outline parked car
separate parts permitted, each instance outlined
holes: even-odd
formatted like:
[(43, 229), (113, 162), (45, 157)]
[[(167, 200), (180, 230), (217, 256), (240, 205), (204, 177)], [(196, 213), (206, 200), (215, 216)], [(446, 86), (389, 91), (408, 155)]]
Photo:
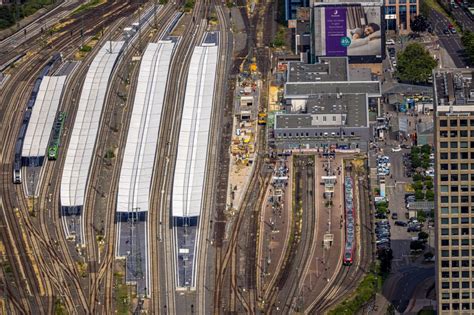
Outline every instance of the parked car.
[(446, 28), (443, 30), (443, 34), (448, 35), (450, 34), (449, 30), (450, 29)]
[(400, 146), (397, 146), (391, 149), (393, 153), (394, 152), (400, 152), (402, 150)]
[(452, 34), (456, 34), (457, 32), (455, 28), (451, 28), (450, 31)]
[(388, 217), (383, 213), (376, 213), (375, 216), (375, 218), (380, 219), (385, 219)]
[(410, 226), (407, 228), (407, 232), (419, 232), (421, 231), (421, 227), (417, 226)]
[(409, 149), (410, 147), (410, 146), (406, 144), (403, 144), (399, 146), (404, 149)]
[(395, 212), (391, 214), (392, 219), (397, 220), (398, 218), (398, 214)]
[(395, 41), (393, 39), (390, 39), (386, 40), (386, 45), (395, 45)]
[(402, 221), (395, 221), (395, 222), (394, 224), (398, 226), (406, 227), (408, 224), (406, 222)]
[(376, 244), (379, 244), (390, 243), (390, 239), (388, 238), (384, 238), (382, 239), (378, 240), (377, 239)]

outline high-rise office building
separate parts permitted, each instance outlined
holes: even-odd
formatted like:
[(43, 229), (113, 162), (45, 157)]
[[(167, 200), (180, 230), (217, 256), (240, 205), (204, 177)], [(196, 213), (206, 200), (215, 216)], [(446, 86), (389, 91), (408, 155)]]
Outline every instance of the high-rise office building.
[(415, 17), (419, 14), (419, 0), (385, 0), (385, 18), (386, 22), (387, 30), (391, 30), (396, 31), (400, 33), (407, 33), (411, 32), (411, 23)]
[(435, 109), (435, 124), (436, 170), (435, 174), (436, 204), (436, 285), (438, 314), (474, 314), (474, 86), (473, 81), (474, 71), (470, 69), (441, 69), (435, 71), (433, 76)]

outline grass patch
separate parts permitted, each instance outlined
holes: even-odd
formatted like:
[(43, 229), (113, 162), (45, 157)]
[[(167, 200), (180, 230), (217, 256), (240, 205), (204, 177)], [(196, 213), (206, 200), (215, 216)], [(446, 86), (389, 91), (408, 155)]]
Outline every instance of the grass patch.
[(272, 44), (273, 47), (278, 48), (279, 48), (285, 45), (285, 40), (286, 30), (284, 27), (280, 26), (279, 27), (277, 34), (276, 34), (274, 39), (271, 44)]
[(373, 298), (377, 291), (381, 288), (382, 284), (382, 277), (379, 275), (378, 268), (372, 268), (371, 272), (366, 275), (357, 288), (354, 294), (348, 299), (339, 304), (339, 305), (328, 313), (330, 315), (349, 315), (356, 314), (359, 309), (369, 301)]
[(184, 7), (184, 11), (187, 12), (191, 12), (195, 5), (195, 0), (186, 0)]
[(102, 4), (106, 3), (106, 0), (89, 0), (88, 2), (81, 5), (72, 12), (73, 15), (81, 13), (96, 7)]
[(92, 47), (88, 45), (84, 45), (80, 48), (80, 52), (90, 52), (92, 49)]
[(127, 285), (123, 283), (124, 279), (124, 277), (122, 273), (115, 272), (117, 273), (114, 274), (116, 283), (115, 288), (115, 293), (114, 295), (115, 299), (116, 313), (125, 315), (129, 313), (131, 301), (131, 299), (128, 294), (128, 289)]
[(57, 315), (66, 315), (68, 314), (65, 308), (64, 304), (61, 299), (56, 299), (54, 305), (54, 314)]

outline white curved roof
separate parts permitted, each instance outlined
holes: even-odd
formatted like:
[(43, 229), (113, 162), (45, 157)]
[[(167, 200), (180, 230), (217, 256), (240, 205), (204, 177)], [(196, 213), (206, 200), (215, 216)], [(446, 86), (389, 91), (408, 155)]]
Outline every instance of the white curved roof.
[(77, 113), (66, 157), (61, 183), (61, 206), (80, 206), (84, 205), (84, 198), (89, 171), (99, 127), (101, 114), (105, 100), (108, 83), (113, 68), (122, 48), (124, 42), (112, 42), (112, 51), (110, 52), (110, 43), (106, 42), (95, 57), (90, 66), (85, 79), (81, 94)]
[(164, 99), (170, 63), (175, 44), (170, 41), (162, 41), (149, 44), (142, 58), (130, 125), (127, 138), (120, 176), (117, 203), (117, 212), (142, 211), (148, 211), (152, 177)]
[(176, 217), (190, 217), (199, 216), (201, 212), (201, 205), (206, 168), (209, 132), (213, 99), (218, 50), (218, 46), (197, 46), (194, 50), (191, 61), (187, 82), (179, 141), (173, 185), (172, 208), (172, 214)]
[(67, 76), (45, 76), (42, 80), (32, 111), (30, 120), (28, 124), (22, 151), (22, 157), (36, 157), (45, 156), (49, 140), (62, 93), (66, 77)]

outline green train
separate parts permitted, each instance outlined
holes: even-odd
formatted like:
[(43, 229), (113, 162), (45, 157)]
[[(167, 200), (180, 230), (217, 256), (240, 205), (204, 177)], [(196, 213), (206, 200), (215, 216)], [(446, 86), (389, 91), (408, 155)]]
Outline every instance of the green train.
[(58, 157), (58, 153), (61, 140), (61, 137), (62, 131), (66, 117), (66, 113), (64, 112), (59, 112), (58, 116), (57, 117), (53, 126), (53, 133), (52, 137), (48, 146), (48, 159), (51, 160), (56, 160)]

